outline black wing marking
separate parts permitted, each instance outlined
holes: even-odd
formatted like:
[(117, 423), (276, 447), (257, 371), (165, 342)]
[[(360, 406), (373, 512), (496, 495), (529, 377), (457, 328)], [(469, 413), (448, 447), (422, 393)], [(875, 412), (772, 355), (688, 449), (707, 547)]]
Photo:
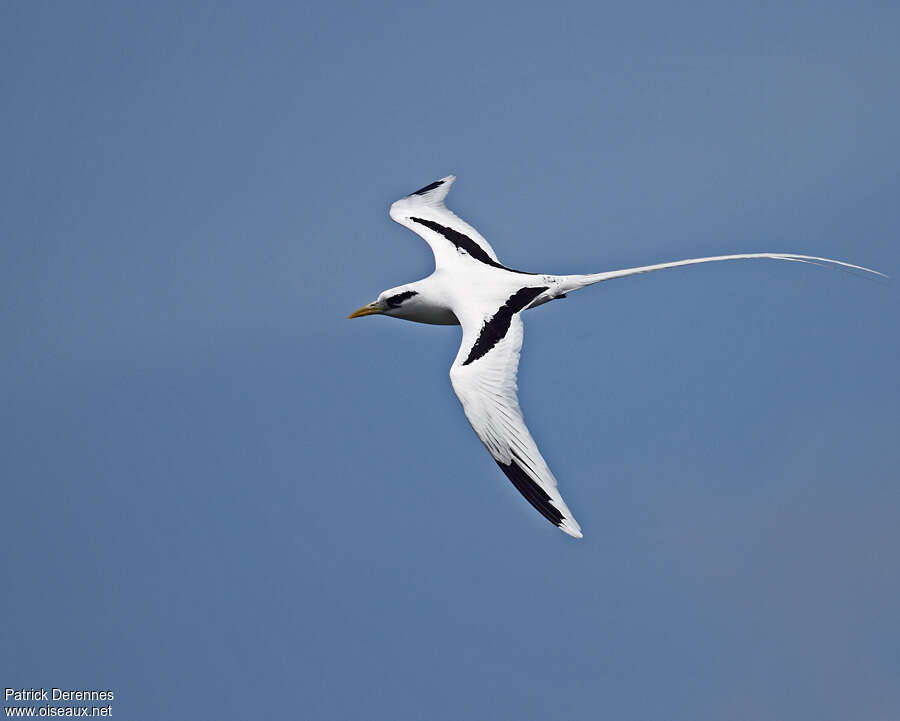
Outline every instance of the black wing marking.
[(537, 511), (559, 528), (564, 519), (564, 515), (552, 503), (551, 498), (521, 467), (514, 455), (508, 465), (496, 460), (497, 464), (515, 487)]
[(495, 345), (503, 339), (509, 330), (513, 316), (531, 303), (535, 298), (548, 289), (548, 287), (527, 287), (521, 289), (509, 297), (506, 301), (490, 319), (485, 322), (463, 365), (467, 365), (488, 353)]
[(423, 195), (441, 186), (444, 182), (443, 180), (439, 180), (429, 184), (410, 194), (411, 195)]
[(470, 256), (479, 261), (493, 267), (517, 273), (531, 275), (535, 274), (509, 268), (492, 259), (480, 245), (464, 234), (453, 229), (430, 220), (414, 217), (409, 217), (412, 221), (424, 226), (438, 233), (454, 244), (458, 248), (465, 250)]

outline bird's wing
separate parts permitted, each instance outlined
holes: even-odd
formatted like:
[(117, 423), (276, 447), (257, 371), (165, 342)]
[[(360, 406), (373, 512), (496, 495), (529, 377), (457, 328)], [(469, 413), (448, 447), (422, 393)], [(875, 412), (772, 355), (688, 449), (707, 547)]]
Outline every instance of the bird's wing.
[(523, 324), (519, 313), (531, 304), (547, 287), (522, 288), (511, 295), (502, 306), (492, 308), (487, 314), (471, 309), (457, 313), (464, 332), (460, 349), (450, 371), (451, 382), (471, 425), (496, 462), (516, 488), (545, 518), (571, 536), (582, 538), (581, 529), (557, 490), (557, 482), (526, 426), (518, 403), (516, 378), (523, 337)]
[(421, 236), (430, 246), (435, 256), (436, 268), (445, 265), (465, 255), (476, 261), (502, 268), (493, 249), (477, 230), (449, 210), (443, 203), (456, 176), (448, 175), (393, 203), (390, 209), (390, 218)]

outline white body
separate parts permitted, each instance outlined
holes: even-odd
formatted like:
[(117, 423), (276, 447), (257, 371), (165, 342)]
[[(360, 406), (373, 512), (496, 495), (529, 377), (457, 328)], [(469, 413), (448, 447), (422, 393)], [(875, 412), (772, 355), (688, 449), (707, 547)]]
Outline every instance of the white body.
[(819, 257), (781, 253), (753, 253), (700, 258), (584, 275), (533, 274), (514, 270), (501, 265), (490, 245), (473, 227), (449, 211), (443, 202), (455, 178), (450, 175), (392, 204), (390, 217), (425, 238), (435, 255), (435, 271), (427, 278), (383, 292), (376, 301), (354, 313), (351, 317), (376, 313), (423, 323), (462, 326), (462, 343), (450, 371), (451, 383), (476, 434), (514, 485), (540, 513), (570, 536), (581, 537), (581, 530), (557, 489), (557, 481), (544, 460), (524, 422), (517, 398), (516, 376), (523, 335), (521, 312), (597, 282), (655, 270), (716, 261), (764, 258), (830, 266), (885, 277), (876, 271), (844, 262)]

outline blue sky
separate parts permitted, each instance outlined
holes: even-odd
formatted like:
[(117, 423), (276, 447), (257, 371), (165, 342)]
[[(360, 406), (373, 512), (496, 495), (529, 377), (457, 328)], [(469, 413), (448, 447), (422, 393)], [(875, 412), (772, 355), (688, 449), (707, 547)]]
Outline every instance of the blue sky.
[(115, 713), (132, 719), (286, 717), (319, 719), (518, 718), (876, 720), (900, 714), (900, 581), (897, 577), (900, 399), (897, 287), (790, 263), (747, 262), (675, 270), (603, 284), (528, 313), (520, 378), (521, 406), (586, 537), (576, 542), (555, 530), (521, 499), (480, 446), (451, 392), (447, 373), (459, 341), (459, 329), (345, 316), (382, 290), (429, 274), (432, 260), (425, 243), (387, 218), (389, 202), (447, 173), (459, 176), (448, 203), (486, 235), (505, 264), (542, 272), (589, 272), (733, 251), (789, 251), (829, 256), (900, 274), (900, 53), (896, 41), (900, 10), (892, 3), (500, 4), (28, 3), (0, 7), (0, 128), (4, 142), (0, 181), (0, 414), (3, 514), (0, 535), (6, 592), (0, 596), (0, 678), (2, 685), (115, 689)]

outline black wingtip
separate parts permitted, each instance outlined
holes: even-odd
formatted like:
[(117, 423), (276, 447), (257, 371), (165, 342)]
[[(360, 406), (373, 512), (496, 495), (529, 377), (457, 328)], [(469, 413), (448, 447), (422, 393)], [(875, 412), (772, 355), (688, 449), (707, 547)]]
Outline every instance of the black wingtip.
[(439, 180), (434, 182), (433, 182), (414, 192), (410, 195), (422, 195), (427, 193), (441, 186), (445, 181), (443, 180)]
[(495, 460), (497, 464), (517, 489), (539, 513), (559, 528), (564, 520), (563, 514), (551, 502), (551, 498), (524, 470), (513, 457), (508, 465)]

